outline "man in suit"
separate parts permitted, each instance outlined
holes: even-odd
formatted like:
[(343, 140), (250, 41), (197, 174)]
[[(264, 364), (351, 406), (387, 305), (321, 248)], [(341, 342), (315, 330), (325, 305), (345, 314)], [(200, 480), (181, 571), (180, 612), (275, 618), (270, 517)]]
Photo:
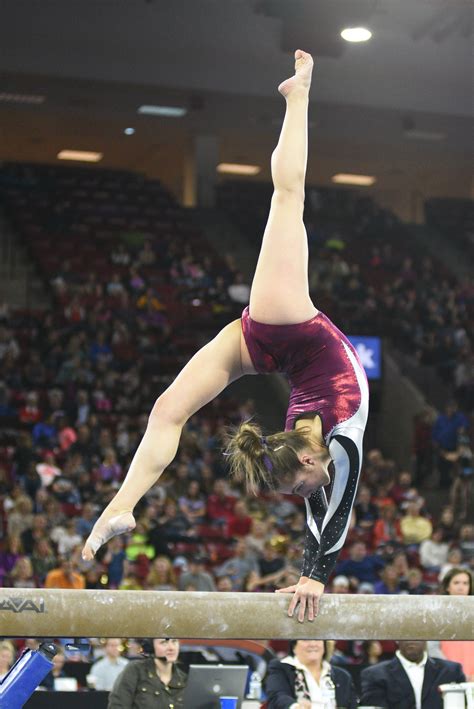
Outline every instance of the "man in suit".
[(362, 671), (361, 676), (362, 695), (361, 700), (361, 706), (366, 705), (381, 707), (388, 709), (442, 709), (442, 696), (438, 689), (439, 685), (452, 682), (465, 682), (465, 676), (459, 663), (431, 658), (426, 654), (426, 641), (400, 641), (396, 656), (391, 660), (379, 663)]

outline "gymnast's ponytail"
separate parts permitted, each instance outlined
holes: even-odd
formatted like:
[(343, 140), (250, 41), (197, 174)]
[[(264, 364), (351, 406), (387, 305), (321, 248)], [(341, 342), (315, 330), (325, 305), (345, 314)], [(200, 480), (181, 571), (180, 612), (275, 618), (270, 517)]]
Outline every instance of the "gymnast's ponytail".
[(231, 477), (240, 482), (244, 482), (247, 492), (257, 494), (261, 488), (276, 489), (286, 474), (294, 473), (301, 465), (297, 454), (308, 446), (308, 437), (306, 432), (300, 430), (276, 433), (265, 437), (257, 424), (247, 421), (239, 425), (236, 430), (228, 436), (226, 448), (224, 454), (228, 461)]

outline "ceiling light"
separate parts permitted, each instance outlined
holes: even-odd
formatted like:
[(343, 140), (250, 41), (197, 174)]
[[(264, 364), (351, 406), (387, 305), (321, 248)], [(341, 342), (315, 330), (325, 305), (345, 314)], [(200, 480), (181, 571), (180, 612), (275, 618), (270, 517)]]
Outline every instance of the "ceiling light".
[(8, 103), (12, 103), (31, 104), (36, 105), (44, 103), (46, 99), (46, 97), (42, 95), (26, 94), (22, 94), (6, 92), (0, 92), (0, 102)]
[(103, 153), (87, 151), (73, 150), (69, 150), (65, 149), (60, 151), (57, 156), (58, 159), (65, 160), (71, 160), (87, 162), (99, 162), (103, 157)]
[(428, 131), (414, 128), (410, 129), (404, 130), (404, 137), (408, 139), (412, 139), (425, 141), (432, 142), (439, 142), (445, 139), (446, 135), (444, 133), (433, 131)]
[(182, 117), (187, 114), (187, 109), (182, 107), (164, 106), (147, 105), (143, 105), (138, 108), (138, 114), (171, 117)]
[(255, 175), (260, 173), (261, 169), (259, 166), (244, 164), (224, 163), (220, 163), (217, 167), (217, 171), (220, 173), (230, 174), (251, 175)]
[(338, 173), (331, 178), (334, 183), (341, 184), (346, 184), (364, 186), (371, 186), (376, 182), (376, 178), (372, 176), (356, 174), (352, 174)]
[(345, 40), (349, 42), (364, 42), (369, 40), (372, 36), (371, 31), (366, 28), (360, 27), (356, 27), (352, 28), (345, 28), (341, 33), (341, 37)]
[(135, 129), (133, 127), (129, 127), (124, 129), (124, 134), (128, 136), (132, 135), (135, 133)]

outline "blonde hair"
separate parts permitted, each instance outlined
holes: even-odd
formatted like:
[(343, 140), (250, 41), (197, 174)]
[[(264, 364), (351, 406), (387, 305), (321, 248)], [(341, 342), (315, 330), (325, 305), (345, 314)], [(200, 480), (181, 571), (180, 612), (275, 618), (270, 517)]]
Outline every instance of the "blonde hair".
[(275, 489), (285, 474), (296, 472), (302, 466), (297, 454), (311, 445), (308, 434), (309, 429), (302, 429), (295, 431), (279, 432), (265, 437), (257, 424), (248, 422), (243, 423), (228, 435), (226, 449), (224, 453), (229, 463), (231, 477), (240, 482), (244, 482), (247, 492), (256, 494), (262, 486)]

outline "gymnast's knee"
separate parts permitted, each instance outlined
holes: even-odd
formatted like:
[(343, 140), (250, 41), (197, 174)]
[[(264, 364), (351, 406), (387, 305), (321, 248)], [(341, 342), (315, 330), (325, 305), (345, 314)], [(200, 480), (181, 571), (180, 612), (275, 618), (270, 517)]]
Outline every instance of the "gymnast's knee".
[(189, 416), (180, 409), (173, 397), (165, 392), (156, 401), (149, 415), (147, 428), (152, 430), (157, 429), (161, 430), (165, 427), (177, 427), (182, 428)]

